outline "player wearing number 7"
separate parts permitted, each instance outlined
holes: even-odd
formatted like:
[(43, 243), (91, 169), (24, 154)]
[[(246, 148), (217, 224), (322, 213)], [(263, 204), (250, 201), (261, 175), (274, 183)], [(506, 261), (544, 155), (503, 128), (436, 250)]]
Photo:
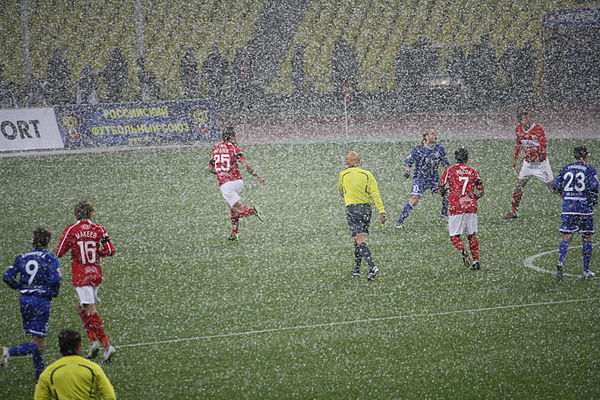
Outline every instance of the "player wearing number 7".
[[(479, 252), (479, 243), (476, 234), (478, 229), (477, 210), (477, 202), (484, 194), (484, 186), (477, 170), (467, 165), (469, 155), (467, 149), (460, 148), (454, 152), (457, 164), (449, 166), (445, 169), (439, 182), (439, 186), (444, 190), (448, 190), (449, 206), (449, 214), (448, 227), (451, 243), (461, 253), (465, 267), (475, 270), (480, 269)], [(466, 231), (473, 263), (460, 237)]]
[(21, 292), (20, 307), (24, 332), (31, 335), (32, 341), (11, 348), (1, 347), (0, 367), (7, 367), (9, 357), (32, 354), (36, 381), (44, 368), (44, 347), (47, 331), (52, 299), (58, 295), (61, 278), (60, 264), (58, 258), (46, 250), (52, 234), (45, 229), (39, 228), (33, 231), (33, 249), (29, 252), (16, 257), (12, 266), (8, 268), (3, 277), (4, 282), (13, 289)]
[(251, 175), (255, 176), (259, 183), (264, 184), (267, 182), (255, 171), (253, 167), (244, 155), (242, 149), (237, 146), (237, 142), (236, 133), (233, 127), (226, 127), (222, 135), (222, 142), (213, 147), (209, 164), (209, 171), (216, 175), (222, 195), (230, 208), (230, 217), (232, 230), (228, 240), (238, 240), (239, 220), (243, 217), (254, 215), (262, 221), (261, 216), (256, 208), (245, 206), (241, 204), (241, 197), (244, 187), (244, 183), (239, 168), (239, 164), (242, 164)]
[(98, 355), (100, 344), (104, 347), (103, 364), (108, 363), (116, 350), (111, 344), (105, 333), (103, 322), (97, 312), (96, 304), (99, 300), (98, 291), (103, 278), (100, 263), (100, 257), (111, 256), (115, 253), (115, 249), (104, 227), (91, 221), (94, 208), (89, 202), (82, 200), (75, 205), (74, 212), (77, 222), (66, 227), (63, 232), (56, 250), (57, 257), (61, 257), (71, 250), (72, 281), (79, 298), (78, 312), (83, 323), (84, 328), (91, 343), (87, 358), (92, 359)]

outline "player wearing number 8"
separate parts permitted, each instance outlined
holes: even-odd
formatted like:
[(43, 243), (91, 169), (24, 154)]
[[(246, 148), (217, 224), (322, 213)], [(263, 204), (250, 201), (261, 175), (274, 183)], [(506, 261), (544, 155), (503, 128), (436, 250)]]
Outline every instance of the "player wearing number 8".
[[(480, 269), (479, 252), (479, 243), (476, 234), (478, 229), (477, 212), (477, 200), (484, 195), (484, 186), (477, 170), (467, 165), (469, 155), (467, 149), (459, 148), (455, 153), (457, 164), (447, 167), (442, 174), (439, 184), (442, 190), (448, 190), (449, 206), (449, 213), (448, 228), (451, 242), (455, 248), (461, 252), (465, 267), (475, 270)], [(471, 255), (467, 252), (460, 236), (466, 232)]]
[(574, 233), (578, 232), (583, 236), (582, 257), (583, 261), (582, 276), (586, 278), (592, 278), (595, 274), (589, 270), (590, 261), (592, 256), (593, 214), (593, 206), (597, 203), (599, 184), (596, 169), (587, 163), (589, 155), (586, 146), (579, 146), (574, 149), (575, 162), (564, 167), (560, 172), (553, 186), (553, 190), (563, 198), (561, 221), (559, 232), (564, 235), (559, 246), (559, 252), (557, 268), (557, 280), (563, 280), (563, 267), (569, 245)]
[(101, 343), (104, 349), (103, 363), (109, 362), (115, 350), (105, 333), (104, 326), (97, 312), (96, 305), (99, 287), (102, 282), (102, 270), (100, 264), (100, 257), (111, 256), (115, 253), (115, 249), (104, 227), (91, 221), (94, 209), (90, 203), (84, 200), (75, 205), (74, 212), (77, 222), (66, 227), (57, 246), (56, 254), (59, 258), (71, 250), (72, 281), (79, 297), (78, 311), (89, 339), (91, 343), (88, 358), (96, 358)]
[(20, 308), (24, 332), (32, 336), (32, 341), (11, 348), (1, 347), (2, 352), (0, 360), (0, 367), (7, 367), (9, 357), (32, 354), (36, 381), (44, 368), (44, 360), (43, 356), (45, 339), (47, 332), (52, 299), (58, 295), (61, 278), (60, 264), (58, 258), (46, 250), (51, 236), (50, 232), (42, 228), (38, 228), (33, 233), (33, 249), (29, 252), (16, 257), (12, 266), (8, 268), (3, 277), (4, 282), (13, 289), (19, 291), (21, 295), (20, 302)]

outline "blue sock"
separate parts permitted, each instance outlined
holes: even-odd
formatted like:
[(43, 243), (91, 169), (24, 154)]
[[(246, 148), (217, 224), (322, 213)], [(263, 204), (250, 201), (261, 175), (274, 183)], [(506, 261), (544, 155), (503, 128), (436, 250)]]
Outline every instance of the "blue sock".
[(585, 241), (584, 240), (582, 249), (583, 267), (583, 271), (589, 271), (589, 267), (592, 255), (592, 242), (590, 241)]
[(411, 203), (407, 203), (404, 207), (401, 214), (397, 222), (398, 224), (402, 224), (403, 222), (407, 217), (413, 208), (410, 204)]
[(26, 342), (28, 343), (23, 343), (17, 346), (13, 347), (9, 349), (9, 354), (11, 357), (14, 356), (24, 356), (33, 353), (36, 349), (37, 351), (37, 346), (35, 343), (31, 342)]
[(559, 246), (559, 253), (558, 264), (563, 265), (566, 258), (567, 252), (569, 245), (569, 241), (567, 240), (562, 240)]
[(45, 366), (44, 363), (44, 352), (43, 350), (39, 351), (36, 345), (36, 349), (33, 352), (32, 356), (35, 373), (36, 382), (43, 371)]

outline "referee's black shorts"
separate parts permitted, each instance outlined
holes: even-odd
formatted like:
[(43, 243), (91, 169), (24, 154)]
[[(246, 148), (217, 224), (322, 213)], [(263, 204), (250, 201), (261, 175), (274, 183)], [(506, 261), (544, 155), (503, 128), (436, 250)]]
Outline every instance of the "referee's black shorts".
[(354, 237), (361, 233), (367, 233), (368, 235), (368, 230), (371, 218), (372, 212), (370, 204), (352, 204), (346, 206), (346, 216), (352, 237)]

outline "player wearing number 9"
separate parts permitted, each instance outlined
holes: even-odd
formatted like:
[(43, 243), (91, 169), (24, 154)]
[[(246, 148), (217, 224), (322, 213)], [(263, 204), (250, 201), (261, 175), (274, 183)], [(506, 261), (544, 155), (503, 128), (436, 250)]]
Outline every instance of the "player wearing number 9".
[(0, 367), (7, 367), (9, 357), (32, 354), (36, 381), (44, 368), (44, 359), (43, 355), (52, 299), (58, 295), (61, 278), (60, 264), (58, 258), (46, 250), (52, 234), (45, 229), (39, 228), (33, 231), (33, 249), (29, 252), (16, 257), (12, 266), (8, 268), (3, 277), (4, 282), (13, 289), (19, 291), (21, 295), (20, 302), (20, 308), (24, 332), (32, 336), (32, 341), (10, 348), (2, 347), (2, 358), (0, 358)]
[(105, 333), (104, 326), (97, 312), (96, 305), (98, 298), (98, 291), (103, 278), (100, 263), (100, 257), (111, 256), (115, 253), (115, 249), (104, 227), (91, 221), (94, 208), (89, 202), (83, 200), (75, 205), (74, 212), (77, 222), (66, 227), (63, 232), (56, 250), (57, 257), (61, 257), (70, 250), (71, 254), (72, 280), (79, 298), (78, 311), (91, 344), (87, 357), (91, 359), (96, 357), (101, 343), (104, 349), (103, 363), (109, 362), (115, 350)]

